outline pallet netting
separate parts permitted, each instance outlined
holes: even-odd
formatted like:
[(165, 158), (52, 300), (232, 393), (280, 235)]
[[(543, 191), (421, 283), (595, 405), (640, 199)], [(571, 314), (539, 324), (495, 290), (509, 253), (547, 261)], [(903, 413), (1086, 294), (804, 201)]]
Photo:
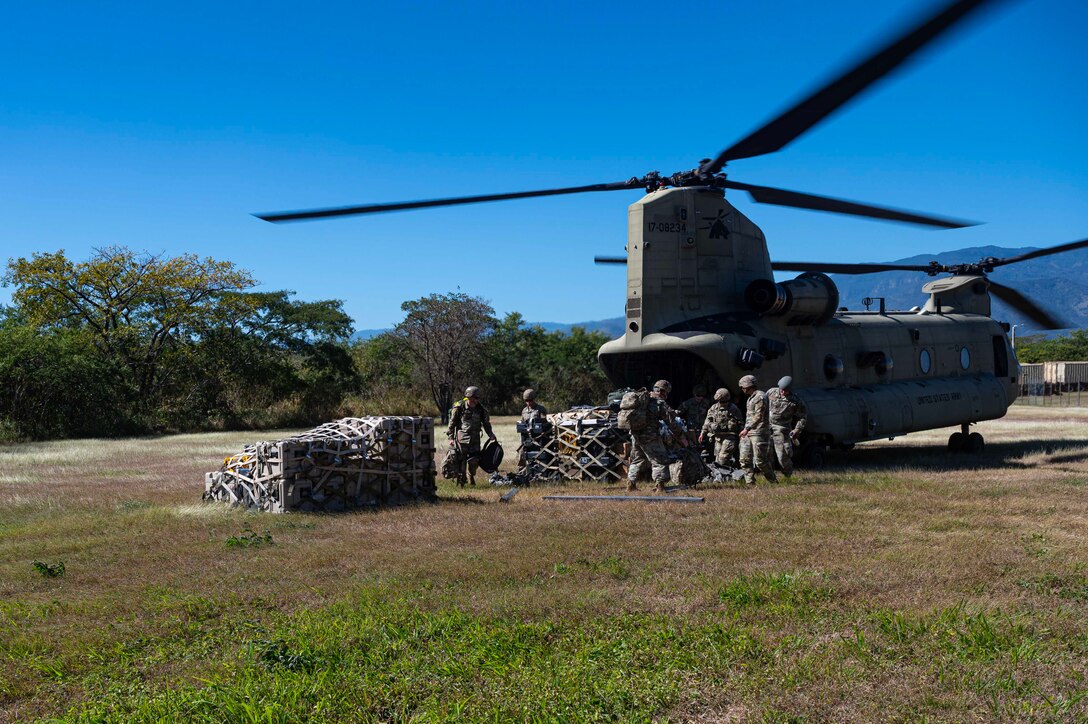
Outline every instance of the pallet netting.
[(547, 416), (554, 434), (542, 450), (547, 461), (544, 469), (566, 479), (605, 482), (622, 479), (625, 475), (624, 445), (630, 435), (617, 427), (617, 415), (608, 407), (581, 407)]
[(418, 500), (433, 500), (436, 492), (435, 481), (433, 419), (426, 417), (383, 417), (342, 418), (288, 439), (246, 445), (242, 452), (226, 459), (219, 471), (206, 473), (204, 499), (252, 509), (272, 512), (299, 511), (334, 511), (397, 505)]

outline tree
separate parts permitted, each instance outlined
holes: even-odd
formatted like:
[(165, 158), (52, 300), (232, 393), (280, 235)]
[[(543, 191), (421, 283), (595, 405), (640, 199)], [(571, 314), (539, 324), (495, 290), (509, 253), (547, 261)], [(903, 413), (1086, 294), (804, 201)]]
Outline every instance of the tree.
[(455, 391), (479, 369), (484, 349), (483, 341), (485, 336), (495, 325), (494, 309), (483, 299), (460, 293), (431, 295), (402, 303), (401, 308), (406, 314), (405, 319), (396, 326), (392, 334), (399, 340), (401, 348), (414, 361), (416, 373), (440, 411), (443, 422), (447, 422)]
[(227, 295), (256, 285), (251, 275), (233, 264), (190, 254), (172, 257), (139, 253), (118, 245), (97, 250), (88, 262), (74, 263), (61, 251), (11, 260), (2, 282), (15, 286), (13, 301), (30, 324), (44, 328), (82, 328), (88, 330), (103, 351), (123, 361), (133, 375), (140, 398), (149, 399), (162, 382), (161, 362), (171, 345), (223, 320), (243, 315), (246, 309), (230, 309)]
[(1048, 361), (1088, 361), (1088, 329), (1072, 330), (1068, 335), (1047, 339), (1041, 335), (1026, 336), (1017, 340), (1016, 352), (1019, 362), (1030, 363)]

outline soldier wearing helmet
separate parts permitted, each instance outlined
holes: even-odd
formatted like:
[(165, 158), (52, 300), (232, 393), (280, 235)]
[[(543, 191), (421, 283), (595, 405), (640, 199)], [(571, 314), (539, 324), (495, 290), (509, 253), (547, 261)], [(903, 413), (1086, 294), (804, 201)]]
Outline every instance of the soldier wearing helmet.
[(539, 449), (540, 439), (544, 437), (550, 427), (547, 422), (546, 417), (547, 413), (545, 408), (536, 402), (536, 391), (531, 388), (525, 390), (523, 394), (524, 403), (518, 428), (521, 433), (521, 444), (518, 449), (518, 472), (524, 473), (527, 466), (527, 452), (531, 449)]
[(464, 398), (456, 403), (451, 411), (447, 437), (459, 449), (457, 482), (462, 487), (466, 484), (475, 485), (475, 476), (479, 466), (479, 456), (481, 449), (481, 431), (486, 431), (489, 440), (495, 439), (488, 412), (479, 400), (479, 387), (471, 386), (466, 389)]
[(658, 380), (654, 385), (647, 404), (647, 424), (640, 430), (632, 430), (631, 454), (628, 469), (628, 491), (636, 490), (639, 476), (648, 463), (651, 469), (651, 476), (655, 484), (654, 493), (665, 493), (665, 485), (669, 480), (669, 459), (662, 435), (661, 427), (662, 423), (671, 431), (682, 447), (686, 447), (688, 443), (683, 429), (676, 421), (675, 416), (667, 404), (667, 398), (673, 386), (666, 380)]
[(778, 382), (778, 386), (767, 392), (768, 413), (771, 430), (771, 439), (774, 453), (785, 477), (791, 477), (793, 470), (793, 458), (796, 441), (804, 429), (807, 421), (807, 409), (803, 401), (791, 390), (793, 381), (791, 376), (784, 376)]
[(758, 389), (758, 381), (754, 375), (746, 375), (740, 378), (738, 385), (747, 399), (745, 423), (739, 434), (739, 463), (745, 474), (745, 481), (754, 486), (756, 469), (760, 470), (769, 482), (777, 482), (770, 451), (770, 429), (767, 403), (765, 394)]
[(715, 461), (718, 465), (731, 468), (737, 468), (738, 433), (744, 424), (744, 419), (738, 407), (731, 402), (731, 395), (728, 388), (718, 388), (714, 395), (714, 403), (709, 409), (698, 439), (700, 445), (708, 440), (713, 441)]
[(678, 410), (687, 427), (689, 440), (694, 443), (699, 435), (699, 431), (702, 427), (711, 403), (706, 397), (706, 387), (700, 384), (693, 387), (693, 396), (681, 404)]

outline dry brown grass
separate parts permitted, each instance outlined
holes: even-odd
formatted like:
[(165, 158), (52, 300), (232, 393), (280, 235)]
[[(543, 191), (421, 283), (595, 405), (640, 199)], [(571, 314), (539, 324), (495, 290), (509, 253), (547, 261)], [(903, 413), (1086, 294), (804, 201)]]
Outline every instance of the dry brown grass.
[[(94, 660), (106, 668), (128, 642), (174, 636), (179, 626), (202, 621), (201, 602), (219, 602), (213, 618), (310, 609), (340, 601), (365, 586), (406, 596), (424, 610), (451, 608), (485, 617), (590, 622), (625, 615), (661, 614), (683, 622), (742, 621), (782, 657), (773, 670), (804, 672), (799, 685), (773, 681), (742, 687), (693, 685), (668, 711), (645, 712), (695, 721), (745, 721), (775, 712), (841, 720), (888, 718), (1036, 715), (1046, 710), (1040, 697), (1071, 696), (1087, 688), (1088, 664), (1078, 655), (1028, 660), (1011, 675), (1036, 682), (1034, 694), (980, 691), (976, 665), (936, 669), (924, 647), (901, 661), (875, 657), (857, 637), (881, 640), (880, 612), (930, 620), (949, 607), (1013, 616), (1051, 645), (1068, 638), (1072, 652), (1088, 650), (1088, 513), (1088, 409), (1015, 407), (1005, 419), (979, 425), (989, 444), (982, 457), (950, 456), (942, 448), (949, 431), (935, 431), (862, 446), (821, 472), (801, 472), (785, 485), (705, 490), (705, 504), (562, 503), (542, 500), (556, 489), (523, 488), (512, 504), (498, 504), (499, 490), (440, 484), (441, 504), (370, 514), (257, 516), (199, 504), (203, 473), (255, 435), (245, 432), (120, 441), (74, 441), (0, 447), (0, 653), (0, 720), (60, 713), (97, 694)], [(830, 592), (816, 614), (785, 615), (773, 606), (736, 609), (722, 588), (750, 576), (799, 573)], [(230, 659), (198, 651), (140, 673), (151, 687), (191, 682)], [(246, 525), (273, 533), (275, 545), (239, 552), (223, 543)], [(31, 568), (31, 561), (65, 561), (66, 575), (48, 580)], [(512, 465), (516, 443), (512, 417), (496, 423)], [(576, 484), (562, 492), (601, 492), (600, 485)], [(1005, 659), (993, 664), (995, 677), (1005, 671)], [(1017, 710), (1024, 701), (1044, 707)]]

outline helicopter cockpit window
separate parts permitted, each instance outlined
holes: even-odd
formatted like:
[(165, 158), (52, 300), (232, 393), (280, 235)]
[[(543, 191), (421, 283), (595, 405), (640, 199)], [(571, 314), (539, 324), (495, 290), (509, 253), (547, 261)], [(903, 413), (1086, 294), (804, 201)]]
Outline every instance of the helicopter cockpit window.
[(960, 354), (960, 359), (961, 367), (965, 370), (969, 369), (971, 361), (971, 356), (967, 347), (962, 347)]
[(932, 361), (930, 352), (926, 349), (922, 349), (919, 354), (919, 366), (922, 373), (927, 374), (931, 371)]
[(878, 375), (883, 376), (889, 373), (894, 368), (894, 360), (890, 354), (885, 354), (875, 363), (874, 368)]

